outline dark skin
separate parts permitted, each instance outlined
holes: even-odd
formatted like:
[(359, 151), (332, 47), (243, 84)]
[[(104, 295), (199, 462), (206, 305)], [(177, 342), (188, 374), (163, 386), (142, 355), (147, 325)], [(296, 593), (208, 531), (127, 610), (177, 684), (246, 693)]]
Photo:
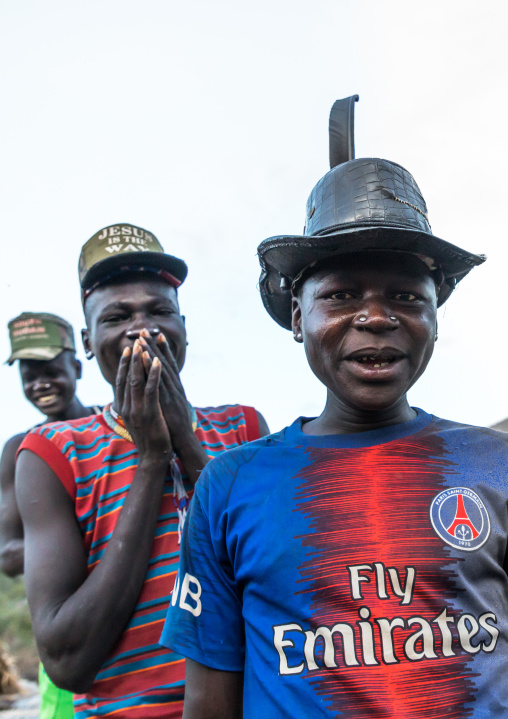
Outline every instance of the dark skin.
[[(43, 424), (88, 416), (91, 410), (82, 405), (75, 393), (77, 380), (81, 378), (81, 364), (72, 351), (65, 350), (52, 360), (19, 360), (19, 367), (24, 395), (45, 417)], [(0, 516), (0, 571), (11, 577), (22, 574), (24, 569), (24, 537), (23, 528), (15, 494), (15, 463), (17, 451), (27, 433), (21, 433), (10, 438), (4, 447), (0, 461), (0, 483), (1, 493)]]
[[(423, 373), (431, 357), (435, 341), (437, 296), (435, 283), (422, 262), (408, 254), (384, 252), (363, 252), (327, 261), (326, 268), (317, 268), (294, 294), (292, 316), (294, 338), (298, 342), (303, 342), (310, 367), (327, 389), (326, 405), (320, 416), (306, 423), (302, 431), (311, 435), (345, 434), (372, 430), (412, 420), (416, 414), (407, 401), (406, 393)], [(219, 671), (187, 659), (185, 705), (183, 719), (242, 719), (243, 673)]]
[(95, 290), (85, 302), (87, 328), (83, 332), (85, 348), (95, 354), (103, 376), (113, 387), (115, 408), (121, 415), (139, 453), (138, 465), (115, 528), (102, 558), (92, 573), (88, 574), (86, 557), (73, 502), (50, 467), (30, 451), (22, 452), (18, 461), (16, 485), (26, 536), (25, 557), (28, 595), (34, 630), (42, 661), (48, 674), (58, 686), (79, 693), (86, 692), (130, 619), (144, 582), (169, 462), (174, 450), (180, 458), (188, 475), (195, 481), (208, 459), (194, 434), (186, 398), (178, 374), (185, 360), (186, 338), (185, 325), (179, 311), (176, 291), (168, 284), (151, 276), (137, 274)]

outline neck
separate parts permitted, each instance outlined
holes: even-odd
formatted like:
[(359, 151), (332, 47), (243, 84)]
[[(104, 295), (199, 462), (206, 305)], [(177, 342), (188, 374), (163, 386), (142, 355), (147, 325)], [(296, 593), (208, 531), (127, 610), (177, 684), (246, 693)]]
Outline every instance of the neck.
[(343, 434), (349, 434), (369, 431), (409, 421), (415, 418), (416, 412), (408, 404), (406, 394), (390, 407), (380, 409), (368, 410), (349, 406), (340, 401), (337, 397), (328, 392), (327, 400), (324, 410), (320, 416), (304, 425), (303, 429), (304, 433), (312, 435)]
[(88, 416), (90, 412), (89, 408), (82, 405), (78, 398), (75, 396), (70, 404), (65, 410), (57, 415), (47, 415), (46, 422), (62, 421), (76, 419)]

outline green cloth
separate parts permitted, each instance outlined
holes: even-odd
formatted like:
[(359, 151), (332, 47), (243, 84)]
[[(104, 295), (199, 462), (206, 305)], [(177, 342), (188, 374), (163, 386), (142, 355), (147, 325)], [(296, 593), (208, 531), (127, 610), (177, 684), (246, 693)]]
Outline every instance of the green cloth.
[(74, 719), (73, 694), (55, 686), (46, 673), (42, 664), (39, 664), (39, 687), (41, 699), (39, 719)]

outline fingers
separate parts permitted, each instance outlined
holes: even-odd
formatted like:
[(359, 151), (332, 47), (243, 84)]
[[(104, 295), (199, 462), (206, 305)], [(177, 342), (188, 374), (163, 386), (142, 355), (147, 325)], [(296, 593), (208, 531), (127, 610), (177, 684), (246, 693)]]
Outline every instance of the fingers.
[(132, 354), (129, 377), (129, 392), (132, 412), (138, 416), (141, 416), (141, 412), (144, 404), (145, 372), (143, 364), (141, 344), (136, 340), (133, 347)]
[(150, 415), (154, 408), (159, 406), (159, 391), (161, 375), (161, 364), (159, 359), (156, 356), (151, 363), (145, 389), (145, 410)]
[(162, 354), (167, 361), (170, 367), (179, 375), (179, 370), (172, 352), (166, 339), (164, 335), (160, 333), (157, 338), (157, 346), (160, 350)]
[(148, 351), (144, 350), (142, 354), (142, 359), (145, 372), (148, 377), (150, 370), (152, 364), (152, 360)]
[(185, 393), (179, 377), (179, 371), (175, 360), (167, 341), (162, 333), (157, 337), (157, 342), (146, 333), (139, 339), (144, 349), (149, 352), (151, 357), (159, 357), (162, 365), (161, 377), (164, 385), (170, 394), (179, 394), (185, 397)]
[(115, 392), (119, 407), (122, 408), (124, 401), (126, 382), (127, 377), (130, 365), (131, 355), (131, 347), (125, 347), (121, 356), (116, 379), (115, 388)]

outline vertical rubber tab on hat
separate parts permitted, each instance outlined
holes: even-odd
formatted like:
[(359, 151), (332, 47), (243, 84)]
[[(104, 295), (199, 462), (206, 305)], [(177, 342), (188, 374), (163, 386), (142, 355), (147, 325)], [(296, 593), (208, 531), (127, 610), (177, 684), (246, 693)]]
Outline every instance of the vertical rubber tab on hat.
[(329, 123), (329, 147), (330, 169), (355, 158), (354, 139), (354, 103), (359, 100), (359, 95), (354, 95), (335, 102), (331, 109)]

